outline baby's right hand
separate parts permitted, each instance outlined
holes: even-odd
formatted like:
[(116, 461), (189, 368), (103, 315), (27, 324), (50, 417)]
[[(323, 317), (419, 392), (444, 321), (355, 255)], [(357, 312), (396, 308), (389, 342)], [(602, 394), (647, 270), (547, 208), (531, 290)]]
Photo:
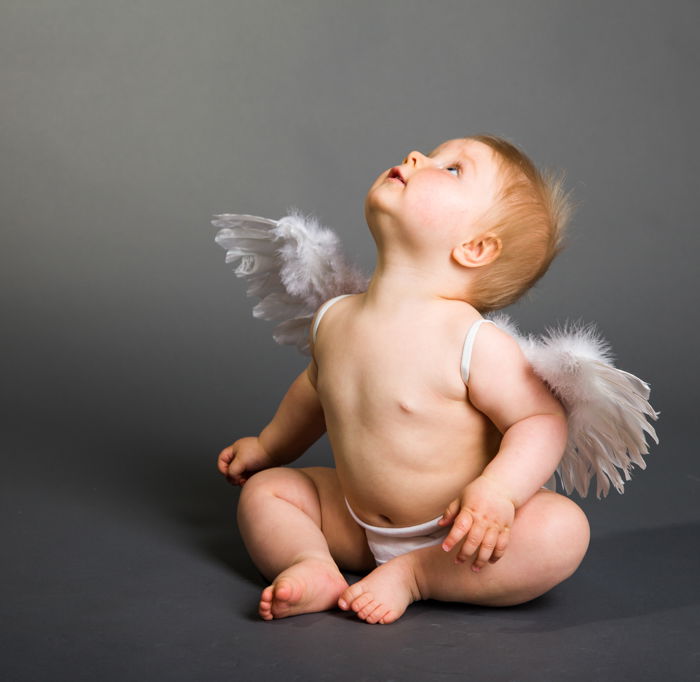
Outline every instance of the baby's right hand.
[(233, 484), (242, 486), (252, 474), (272, 465), (269, 455), (262, 446), (258, 437), (245, 437), (239, 439), (219, 453), (217, 465), (219, 470)]

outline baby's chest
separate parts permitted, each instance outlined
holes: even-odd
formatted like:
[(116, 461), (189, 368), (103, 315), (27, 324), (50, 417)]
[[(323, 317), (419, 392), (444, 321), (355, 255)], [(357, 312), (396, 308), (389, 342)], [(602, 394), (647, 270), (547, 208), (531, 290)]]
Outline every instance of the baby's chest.
[(458, 363), (457, 369), (446, 367), (447, 363), (441, 360), (429, 364), (424, 357), (411, 359), (400, 353), (395, 356), (346, 364), (339, 362), (319, 367), (317, 387), (326, 418), (326, 424), (336, 457), (347, 458), (355, 455), (362, 462), (379, 448), (388, 460), (400, 468), (407, 466), (415, 469), (432, 460), (424, 458), (426, 452), (437, 453), (445, 461), (461, 460), (466, 452), (479, 453), (479, 459), (491, 450), (488, 443), (490, 421), (468, 401), (467, 389), (461, 380)]
[(445, 344), (429, 343), (415, 339), (405, 339), (395, 344), (378, 343), (360, 349), (340, 346), (328, 350), (318, 362), (318, 389), (321, 400), (346, 409), (392, 409), (401, 414), (426, 414), (435, 409), (439, 409), (452, 402), (463, 404), (466, 400), (466, 388), (461, 378), (459, 350)]

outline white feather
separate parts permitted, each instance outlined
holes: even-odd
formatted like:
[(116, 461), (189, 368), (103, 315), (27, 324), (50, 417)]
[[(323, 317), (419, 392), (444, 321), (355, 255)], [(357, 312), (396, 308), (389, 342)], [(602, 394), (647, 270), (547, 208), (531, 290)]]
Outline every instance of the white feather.
[(253, 309), (253, 315), (258, 318), (280, 321), (272, 335), (278, 343), (295, 345), (305, 354), (309, 354), (308, 333), (314, 312), (324, 301), (343, 293), (355, 293), (366, 289), (369, 280), (359, 269), (345, 261), (337, 235), (311, 218), (306, 218), (293, 208), (289, 214), (278, 221), (245, 214), (219, 214), (210, 222), (220, 229), (215, 238), (216, 243), (227, 250), (226, 262), (235, 264), (234, 272), (236, 276), (245, 278), (248, 284), (247, 295), (261, 299)]
[(506, 315), (498, 314), (489, 317), (518, 340), (525, 355), (535, 371), (549, 386), (565, 407), (568, 418), (568, 443), (557, 472), (568, 495), (575, 489), (583, 498), (588, 494), (590, 481), (595, 476), (597, 497), (607, 496), (611, 483), (619, 493), (624, 493), (624, 482), (631, 479), (630, 472), (634, 465), (647, 468), (643, 458), (648, 452), (645, 433), (658, 443), (657, 434), (647, 419), (657, 420), (658, 414), (648, 402), (650, 391), (648, 384), (632, 374), (614, 367), (609, 345), (597, 332), (593, 325), (572, 324), (560, 329), (548, 329), (544, 335), (522, 337)]

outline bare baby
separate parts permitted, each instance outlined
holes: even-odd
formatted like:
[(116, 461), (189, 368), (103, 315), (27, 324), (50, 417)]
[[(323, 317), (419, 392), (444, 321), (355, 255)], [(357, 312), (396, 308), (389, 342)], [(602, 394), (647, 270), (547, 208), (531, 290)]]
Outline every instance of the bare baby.
[[(366, 292), (335, 298), (316, 311), (310, 336), (312, 361), (290, 386), (273, 419), (257, 437), (240, 438), (220, 453), (217, 467), (232, 483), (243, 486), (238, 507), (238, 526), (254, 563), (271, 584), (262, 591), (258, 613), (266, 620), (339, 607), (370, 623), (388, 624), (398, 619), (413, 601), (427, 598), (492, 606), (516, 605), (538, 597), (573, 574), (584, 557), (589, 541), (589, 524), (578, 504), (544, 486), (558, 466), (567, 440), (567, 419), (562, 405), (535, 374), (512, 336), (482, 318), (482, 314), (515, 301), (544, 273), (559, 248), (569, 208), (559, 184), (544, 178), (521, 151), (498, 137), (478, 136), (446, 141), (428, 155), (415, 151), (376, 179), (365, 199), (365, 216), (377, 248), (377, 265)], [(327, 431), (336, 467), (287, 468)], [(349, 586), (340, 569), (366, 575)]]

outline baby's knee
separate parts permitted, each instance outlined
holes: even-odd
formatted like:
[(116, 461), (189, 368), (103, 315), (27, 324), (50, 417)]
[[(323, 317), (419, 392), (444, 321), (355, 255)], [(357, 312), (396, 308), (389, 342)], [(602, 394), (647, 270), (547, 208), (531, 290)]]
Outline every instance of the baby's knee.
[(275, 495), (277, 491), (284, 487), (285, 483), (288, 479), (287, 470), (282, 467), (275, 467), (257, 472), (250, 477), (242, 487), (239, 502), (239, 506), (245, 506), (263, 497), (271, 495)]
[(282, 481), (285, 476), (285, 469), (282, 467), (275, 467), (262, 470), (251, 475), (243, 486), (240, 494), (248, 496), (252, 494), (257, 494), (274, 489)]
[(555, 507), (548, 516), (546, 525), (552, 560), (562, 575), (561, 580), (565, 579), (574, 573), (583, 560), (589, 545), (590, 537), (590, 528), (588, 520), (582, 509), (571, 499), (558, 495)]
[(312, 481), (301, 470), (284, 467), (274, 467), (256, 473), (249, 478), (242, 488), (238, 506), (238, 518), (253, 511), (261, 505), (268, 505), (272, 497), (282, 500), (306, 511), (310, 504), (317, 503), (317, 491)]
[(264, 504), (266, 497), (273, 495), (278, 484), (279, 477), (276, 473), (276, 468), (273, 468), (254, 473), (242, 486), (238, 502), (237, 515), (240, 523), (241, 518), (250, 512), (255, 513), (254, 511), (260, 504)]

